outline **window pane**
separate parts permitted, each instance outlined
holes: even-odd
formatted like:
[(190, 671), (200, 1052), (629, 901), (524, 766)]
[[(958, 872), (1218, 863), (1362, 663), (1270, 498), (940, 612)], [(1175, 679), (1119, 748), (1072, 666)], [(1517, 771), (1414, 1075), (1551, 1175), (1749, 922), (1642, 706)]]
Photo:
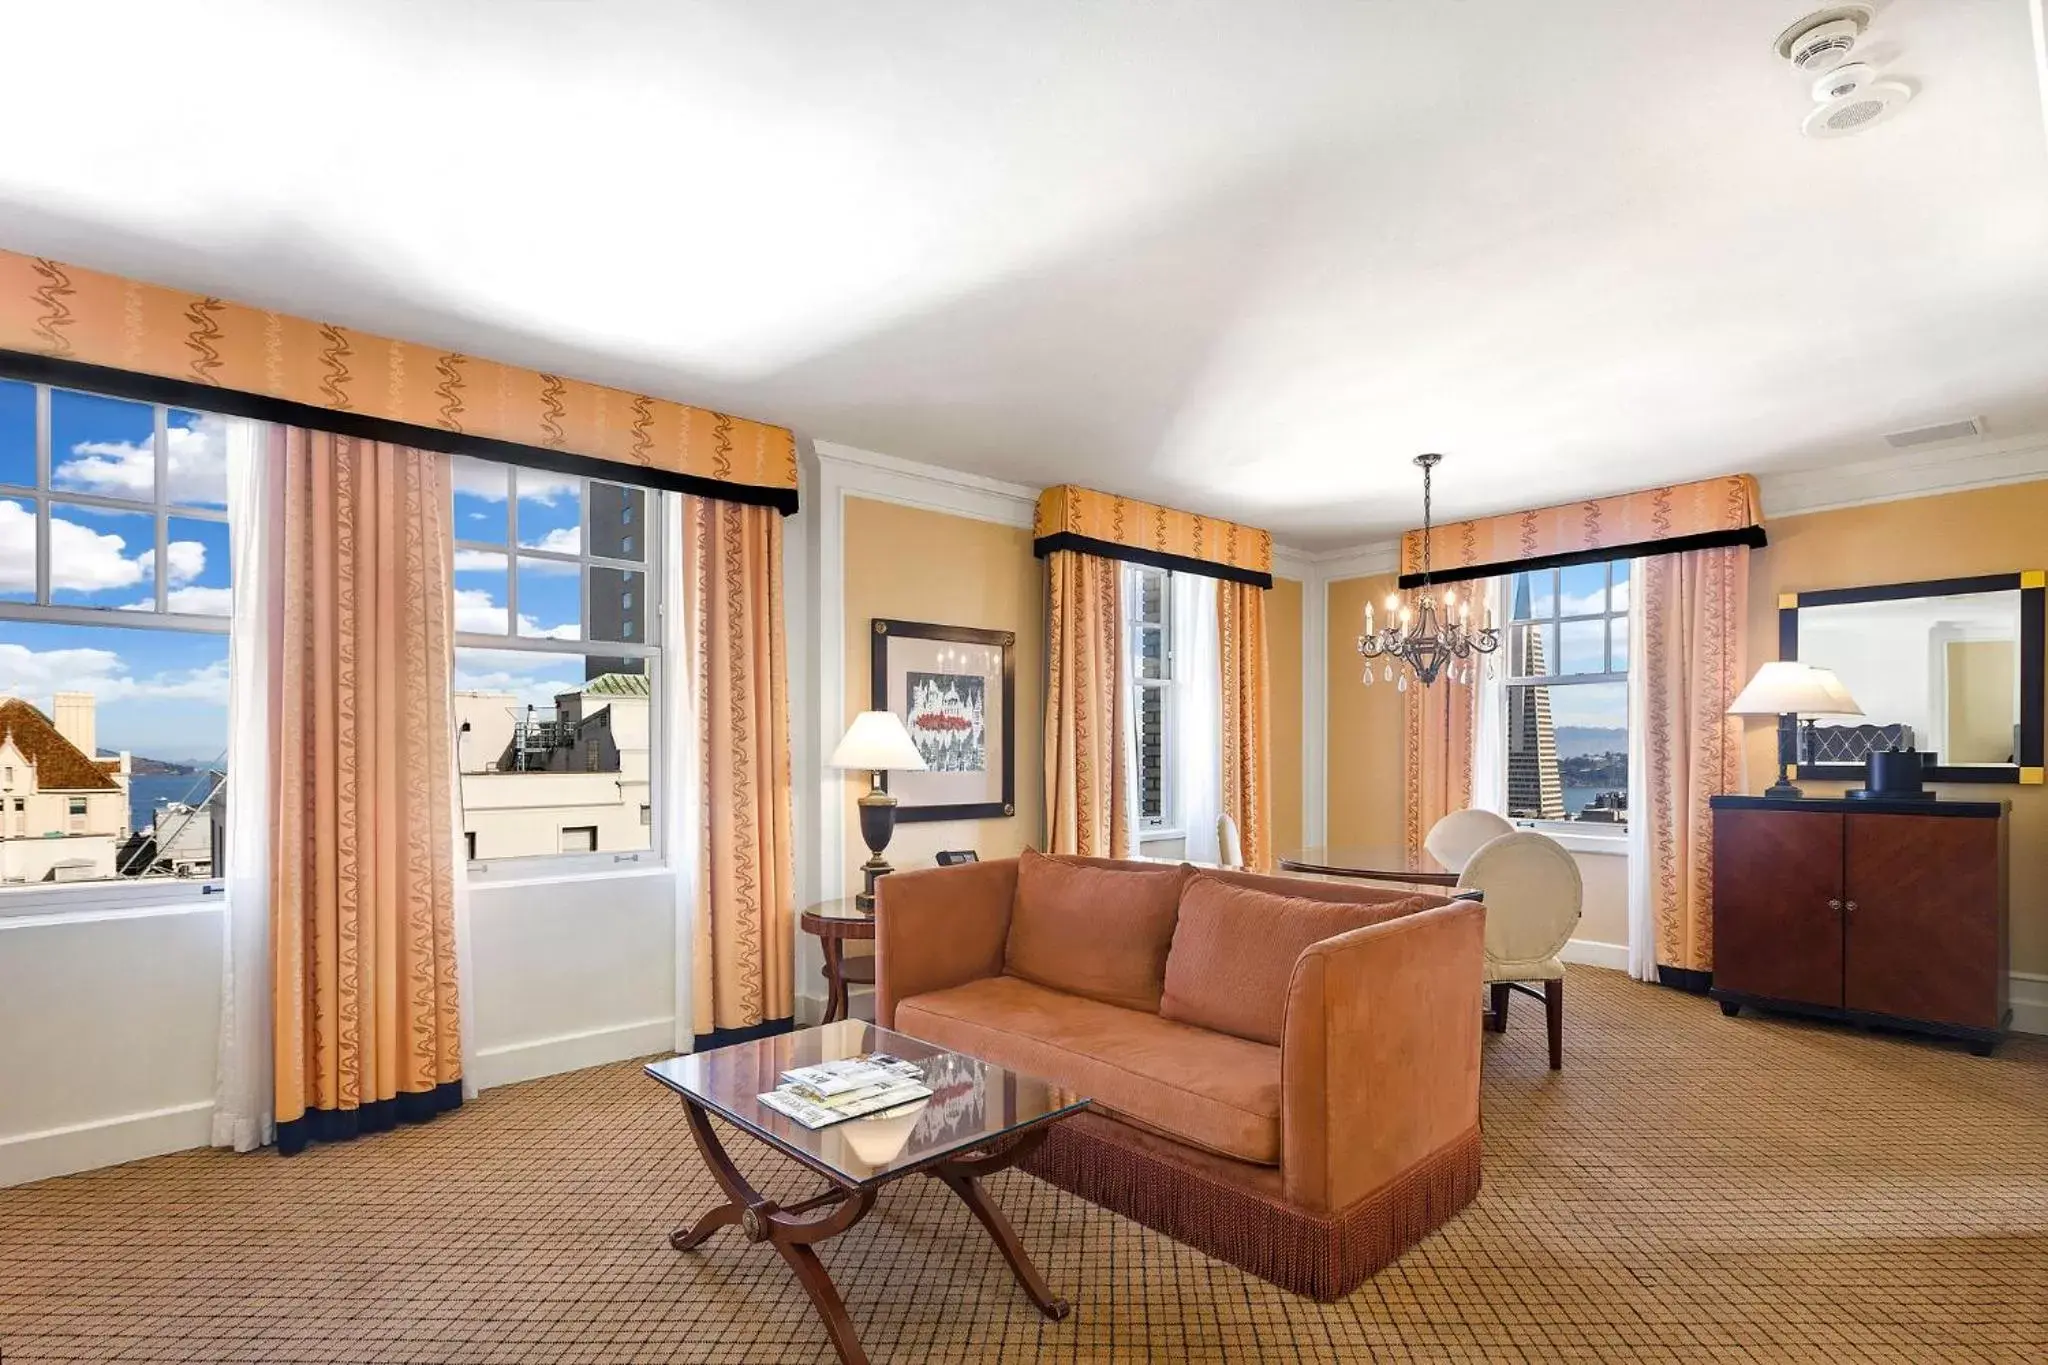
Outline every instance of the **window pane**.
[(609, 558), (645, 560), (645, 490), (594, 481), (589, 486), (589, 540), (588, 553)]
[(566, 554), (582, 553), (583, 546), (580, 485), (577, 479), (528, 469), (517, 469), (516, 474), (518, 494), (516, 517), (518, 542), (521, 547)]
[(224, 522), (172, 516), (167, 518), (169, 538), (167, 545), (168, 577), (167, 610), (174, 612), (227, 616), (232, 614), (230, 547), (229, 527)]
[(1605, 673), (1606, 619), (1564, 622), (1558, 629), (1560, 653), (1556, 672), (1563, 674)]
[(1556, 658), (1556, 626), (1552, 624), (1512, 625), (1509, 635), (1508, 676), (1513, 677), (1531, 677), (1548, 675), (1557, 671), (1550, 661)]
[(1513, 574), (1510, 586), (1510, 620), (1527, 620), (1554, 615), (1556, 570), (1538, 570)]
[(1164, 818), (1164, 705), (1163, 690), (1153, 687), (1139, 687), (1136, 708), (1137, 771), (1139, 814), (1142, 821), (1156, 823)]
[(25, 488), (35, 488), (37, 478), (35, 412), (35, 391), (33, 385), (12, 381), (0, 381), (0, 483), (18, 485)]
[(36, 587), (35, 562), (36, 532), (34, 502), (23, 499), (0, 499), (0, 600), (33, 601)]
[(153, 502), (155, 485), (154, 410), (150, 405), (57, 389), (51, 391), (51, 485), (53, 489)]
[(520, 557), (517, 563), (518, 614), (517, 634), (528, 638), (579, 639), (581, 634), (581, 570), (574, 564)]
[(589, 570), (589, 640), (648, 644), (645, 573), (593, 566)]
[(507, 612), (509, 567), (506, 555), (458, 548), (454, 557), (454, 601), (456, 630), (463, 633), (506, 634), (508, 630)]
[(652, 690), (646, 675), (607, 671), (609, 661), (511, 650), (459, 649), (457, 653), (454, 705), (466, 835), (476, 858), (484, 861), (566, 851), (633, 852), (652, 848), (649, 778), (649, 714)]
[(1628, 668), (1629, 629), (1627, 618), (1610, 618), (1611, 664), (1611, 672), (1625, 672)]
[(227, 722), (227, 634), (0, 621), (0, 695), (0, 730), (36, 764), (16, 766), (0, 817), (0, 885), (108, 881), (123, 876), (216, 876), (215, 857), (224, 853), (222, 814)]
[(1613, 580), (1610, 595), (1610, 610), (1616, 612), (1627, 612), (1629, 605), (1630, 571), (1630, 561), (1622, 560), (1612, 563)]
[(167, 500), (178, 505), (226, 509), (227, 475), (226, 435), (230, 419), (173, 408), (168, 414), (166, 433), (168, 469)]
[(1601, 823), (1625, 823), (1627, 806), (1627, 706), (1625, 685), (1617, 682), (1574, 685), (1511, 686), (1508, 690), (1508, 814), (1519, 818), (1568, 819)]
[(453, 460), (453, 496), (454, 530), (457, 540), (502, 545), (508, 541), (510, 468), (458, 455)]
[(1157, 680), (1165, 678), (1164, 631), (1162, 627), (1152, 626), (1140, 626), (1135, 629), (1137, 633), (1136, 650), (1139, 677), (1149, 680)]
[(1560, 570), (1560, 593), (1559, 616), (1583, 616), (1605, 613), (1606, 607), (1607, 565), (1600, 564), (1566, 566)]
[(57, 503), (51, 507), (50, 544), (51, 603), (141, 610), (155, 610), (155, 516), (143, 511), (122, 511)]

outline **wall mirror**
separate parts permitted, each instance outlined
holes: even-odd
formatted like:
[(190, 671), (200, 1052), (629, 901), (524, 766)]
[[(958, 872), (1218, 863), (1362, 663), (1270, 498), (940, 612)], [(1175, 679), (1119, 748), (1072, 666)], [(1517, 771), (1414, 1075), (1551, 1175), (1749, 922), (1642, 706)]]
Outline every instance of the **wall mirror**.
[(1780, 599), (1780, 656), (1832, 669), (1862, 710), (1862, 717), (1824, 717), (1811, 729), (1812, 750), (1798, 766), (1799, 776), (1824, 780), (1861, 780), (1871, 749), (1912, 748), (1924, 754), (1927, 780), (1936, 782), (2039, 783), (2043, 777), (2044, 602), (2048, 602), (2048, 575), (2033, 572), (1799, 593)]

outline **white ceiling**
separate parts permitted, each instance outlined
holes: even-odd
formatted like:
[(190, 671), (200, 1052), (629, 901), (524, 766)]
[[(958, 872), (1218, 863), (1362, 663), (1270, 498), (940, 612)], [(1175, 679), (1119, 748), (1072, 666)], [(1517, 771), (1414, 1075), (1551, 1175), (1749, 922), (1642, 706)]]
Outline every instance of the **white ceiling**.
[(1416, 450), (1443, 449), (1439, 512), (1461, 516), (1741, 469), (1762, 472), (1871, 458), (1883, 432), (1975, 413), (1997, 438), (2048, 428), (2048, 153), (2027, 0), (1889, 0), (1871, 32), (1872, 58), (1920, 92), (1896, 121), (1838, 143), (1798, 135), (1810, 96), (1769, 45), (1806, 0), (1039, 0), (612, 2), (561, 0), (277, 0), (202, 5), (73, 2), (9, 8), (0, 245), (790, 424), (815, 437), (1033, 484), (1071, 480), (1263, 524), (1306, 548), (1354, 543), (1417, 520)]

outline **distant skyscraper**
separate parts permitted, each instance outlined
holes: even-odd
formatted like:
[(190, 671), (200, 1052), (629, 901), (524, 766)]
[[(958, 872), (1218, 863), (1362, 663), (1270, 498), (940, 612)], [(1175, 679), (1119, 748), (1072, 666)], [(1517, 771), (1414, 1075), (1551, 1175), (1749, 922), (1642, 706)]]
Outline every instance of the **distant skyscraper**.
[[(588, 554), (612, 558), (644, 561), (647, 553), (646, 499), (645, 491), (591, 480), (585, 512)], [(585, 638), (592, 642), (646, 642), (647, 574), (593, 566), (590, 570)], [(593, 653), (586, 658), (586, 680), (612, 673), (643, 674), (645, 661), (632, 657), (604, 656)]]
[[(1566, 817), (1548, 689), (1545, 685), (1509, 688), (1507, 733), (1509, 814), (1524, 818), (1561, 819)], [(1540, 625), (1511, 630), (1510, 675), (1517, 677), (1543, 676), (1546, 664)], [(1531, 612), (1528, 574), (1516, 575), (1512, 620), (1526, 620)]]

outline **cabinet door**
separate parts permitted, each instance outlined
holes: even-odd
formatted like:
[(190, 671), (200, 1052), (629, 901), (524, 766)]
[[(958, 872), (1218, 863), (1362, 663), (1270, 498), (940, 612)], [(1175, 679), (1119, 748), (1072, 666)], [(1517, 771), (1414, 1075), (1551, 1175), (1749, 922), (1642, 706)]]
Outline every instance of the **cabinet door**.
[(1714, 881), (1714, 983), (1717, 988), (1786, 1000), (1839, 1007), (1842, 1003), (1843, 936), (1842, 923), (1843, 816), (1837, 813), (1725, 808), (1715, 812)]
[(1985, 1028), (1997, 1027), (2000, 907), (1998, 821), (1939, 816), (1850, 814), (1847, 818), (1847, 889), (1845, 1003), (1852, 1009), (1904, 1018)]

